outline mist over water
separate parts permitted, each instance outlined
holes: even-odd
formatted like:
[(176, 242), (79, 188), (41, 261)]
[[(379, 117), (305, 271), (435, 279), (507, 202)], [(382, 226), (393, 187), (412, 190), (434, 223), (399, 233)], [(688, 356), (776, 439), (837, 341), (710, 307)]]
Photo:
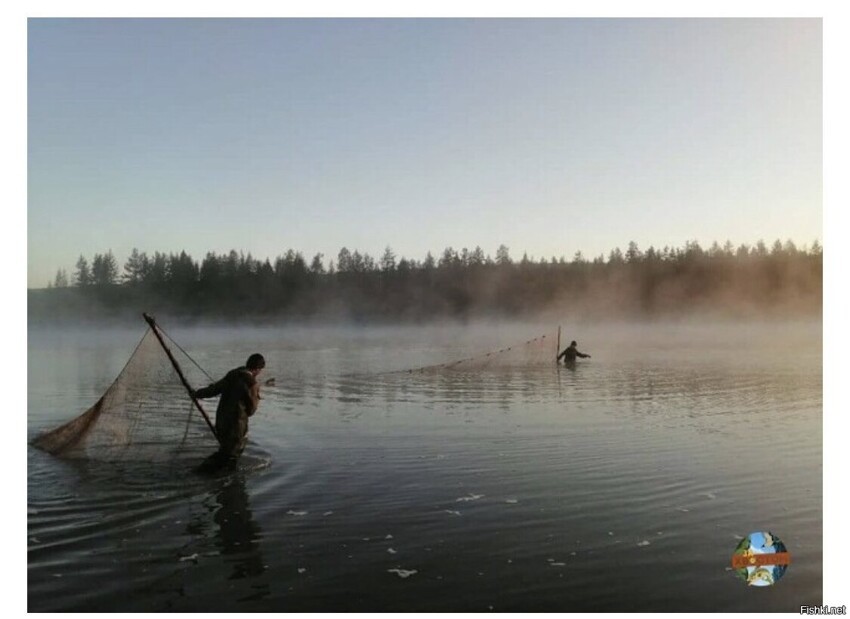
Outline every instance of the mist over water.
[[(798, 611), (800, 605), (822, 603), (822, 331), (820, 322), (674, 322), (563, 325), (562, 346), (577, 339), (579, 350), (593, 355), (572, 370), (554, 364), (421, 373), (398, 372), (493, 351), (556, 330), (553, 324), (488, 323), (421, 327), (280, 327), (252, 328), (164, 326), (214, 378), (260, 351), (268, 362), (263, 378), (275, 377), (250, 425), (250, 443), (238, 472), (209, 479), (189, 472), (215, 444), (193, 445), (171, 462), (121, 465), (61, 460), (31, 448), (28, 454), (28, 594), (30, 611), (88, 610), (369, 611), (572, 611), (577, 610)], [(85, 411), (113, 381), (145, 329), (78, 330), (38, 327), (29, 331), (28, 438)], [(741, 536), (768, 529), (783, 539), (794, 559), (785, 576), (765, 595), (734, 577), (730, 558)]]

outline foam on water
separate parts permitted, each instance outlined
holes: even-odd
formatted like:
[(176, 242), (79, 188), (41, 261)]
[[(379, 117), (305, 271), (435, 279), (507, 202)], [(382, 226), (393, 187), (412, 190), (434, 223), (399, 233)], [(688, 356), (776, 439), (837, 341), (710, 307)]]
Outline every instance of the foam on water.
[(398, 568), (392, 568), (387, 570), (389, 573), (393, 573), (397, 574), (401, 578), (407, 578), (414, 575), (419, 572), (416, 570), (409, 570)]

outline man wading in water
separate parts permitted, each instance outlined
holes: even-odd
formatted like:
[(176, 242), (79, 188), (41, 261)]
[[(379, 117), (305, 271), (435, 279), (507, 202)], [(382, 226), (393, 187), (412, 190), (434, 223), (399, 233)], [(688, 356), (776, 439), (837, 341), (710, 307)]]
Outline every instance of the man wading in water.
[(194, 391), (192, 395), (196, 398), (208, 398), (221, 395), (216, 412), (215, 429), (220, 444), (219, 451), (207, 458), (199, 467), (199, 471), (211, 471), (235, 465), (247, 442), (248, 418), (256, 412), (260, 400), (257, 376), (265, 366), (265, 360), (261, 354), (252, 354), (248, 359), (245, 366), (233, 369), (222, 379), (204, 388)]
[(574, 365), (576, 361), (577, 357), (586, 358), (590, 358), (592, 355), (581, 353), (576, 349), (577, 343), (576, 341), (572, 341), (569, 347), (568, 347), (557, 356), (556, 362), (560, 360), (563, 356), (566, 365)]

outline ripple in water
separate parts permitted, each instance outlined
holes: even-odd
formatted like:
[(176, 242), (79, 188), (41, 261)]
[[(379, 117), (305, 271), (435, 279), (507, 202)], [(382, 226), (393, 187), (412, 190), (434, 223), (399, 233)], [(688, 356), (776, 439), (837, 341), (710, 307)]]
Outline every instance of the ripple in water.
[[(259, 413), (251, 420), (251, 443), (237, 472), (206, 478), (190, 473), (204, 449), (187, 452), (174, 462), (109, 464), (63, 461), (31, 449), (28, 457), (28, 602), (30, 611), (785, 611), (799, 603), (820, 603), (821, 585), (821, 408), (823, 408), (819, 340), (812, 354), (790, 362), (777, 358), (774, 348), (757, 347), (749, 335), (724, 331), (728, 348), (749, 337), (747, 350), (732, 359), (722, 346), (689, 349), (684, 336), (665, 347), (644, 347), (642, 356), (603, 341), (589, 349), (595, 356), (572, 371), (563, 368), (498, 368), (477, 373), (350, 375), (359, 358), (363, 367), (403, 367), (416, 333), (396, 348), (379, 337), (332, 345), (316, 332), (314, 345), (286, 346), (287, 332), (235, 332), (225, 347), (238, 357), (262, 348), (276, 377), (276, 387), (266, 389)], [(753, 597), (725, 568), (739, 538), (752, 530), (774, 530), (794, 554), (794, 565), (769, 599)], [(29, 383), (30, 433), (49, 424), (40, 412), (87, 407), (88, 378), (63, 395), (39, 383)], [(64, 386), (73, 382), (75, 355), (52, 355), (31, 345), (30, 362), (42, 365)], [(217, 359), (220, 349), (200, 350), (199, 357)], [(229, 332), (217, 332), (217, 346)]]

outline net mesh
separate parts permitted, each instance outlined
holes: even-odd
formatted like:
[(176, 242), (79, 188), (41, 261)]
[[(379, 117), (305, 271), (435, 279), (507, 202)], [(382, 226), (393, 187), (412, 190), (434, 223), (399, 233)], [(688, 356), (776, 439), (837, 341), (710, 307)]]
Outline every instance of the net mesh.
[[(36, 438), (32, 445), (58, 456), (112, 461), (119, 460), (154, 460), (171, 459), (180, 454), (204, 452), (217, 445), (216, 439), (192, 401), (153, 331), (148, 329), (121, 372), (96, 403), (78, 417)], [(191, 386), (207, 384), (202, 373), (178, 346), (169, 346)]]
[(485, 369), (554, 365), (557, 354), (558, 338), (557, 331), (552, 333), (542, 334), (527, 341), (470, 357), (450, 361), (402, 371), (404, 373), (433, 373), (445, 371), (477, 371)]
[[(153, 330), (148, 329), (122, 370), (96, 403), (76, 418), (36, 438), (33, 445), (52, 454), (69, 458), (93, 459), (109, 461), (128, 460), (156, 460), (173, 459), (179, 455), (195, 457), (217, 447), (216, 439), (192, 401)], [(558, 334), (553, 331), (517, 344), (466, 358), (391, 373), (473, 372), (488, 369), (553, 365), (557, 354)], [(169, 337), (170, 349), (190, 385), (199, 386), (211, 382), (205, 372)]]

